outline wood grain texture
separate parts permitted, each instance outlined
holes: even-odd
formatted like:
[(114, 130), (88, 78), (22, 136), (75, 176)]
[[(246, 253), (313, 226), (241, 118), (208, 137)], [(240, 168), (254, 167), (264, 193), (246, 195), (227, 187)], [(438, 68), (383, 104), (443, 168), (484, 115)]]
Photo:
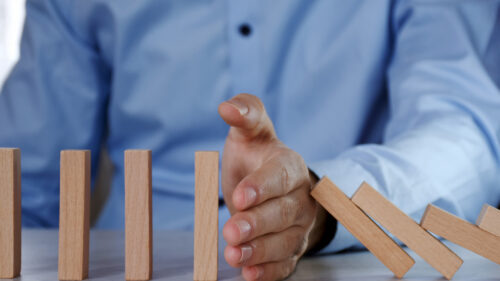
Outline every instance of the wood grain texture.
[(495, 235), (500, 237), (500, 210), (497, 209), (487, 204), (484, 204), (480, 214), (477, 219), (476, 221), (476, 225), (480, 228)]
[(219, 165), (219, 153), (214, 151), (200, 151), (195, 153), (195, 215), (194, 238), (194, 269), (193, 280), (217, 280), (218, 266), (218, 225)]
[(500, 237), (492, 234), (452, 214), (432, 205), (429, 204), (421, 220), (421, 226), (427, 230), (450, 241), (478, 254), (496, 263), (500, 264)]
[(337, 186), (325, 176), (315, 187), (310, 194), (352, 234), (387, 267), (392, 271), (397, 278), (402, 278), (406, 273), (414, 264), (414, 260), (400, 247), (376, 224), (353, 203)]
[(125, 153), (125, 280), (151, 280), (153, 269), (152, 239), (152, 158), (150, 150), (127, 150)]
[(60, 205), (59, 240), (59, 261), (58, 268), (60, 280), (82, 280), (88, 278), (89, 250), (90, 201), (90, 176), (91, 154), (89, 150), (62, 150), (60, 156)]
[(352, 201), (369, 216), (406, 245), (442, 274), (446, 279), (451, 279), (455, 273), (463, 263), (462, 259), (455, 254), (446, 246), (416, 223), (413, 219), (408, 216), (367, 183), (363, 182), (352, 197)]
[(21, 187), (20, 150), (16, 148), (1, 148), (0, 151), (0, 278), (14, 278), (20, 275), (21, 267)]

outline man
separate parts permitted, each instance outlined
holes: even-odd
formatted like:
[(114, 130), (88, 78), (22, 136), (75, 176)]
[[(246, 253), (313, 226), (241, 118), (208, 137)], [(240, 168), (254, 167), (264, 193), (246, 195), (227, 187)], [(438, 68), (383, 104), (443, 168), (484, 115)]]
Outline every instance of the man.
[(154, 227), (168, 229), (191, 229), (193, 222), (193, 156), (195, 150), (221, 150), (225, 142), (222, 160), (222, 188), (225, 205), (219, 208), (226, 242), (225, 258), (230, 265), (241, 267), (245, 280), (274, 280), (284, 278), (293, 272), (298, 260), (306, 253), (321, 250), (328, 253), (360, 245), (311, 198), (308, 193), (319, 176), (327, 175), (350, 196), (363, 180), (373, 185), (406, 213), (418, 219), (429, 202), (472, 221), (483, 203), (497, 204), (499, 200), (499, 168), (500, 94), (492, 77), (499, 74), (485, 66), (485, 60), (494, 49), (498, 18), (498, 1), (192, 1), (62, 1), (34, 0), (27, 3), (27, 18), (22, 41), (21, 58), (5, 86), (0, 101), (0, 146), (19, 146), (23, 152), (23, 223), (27, 226), (57, 227), (58, 208), (58, 153), (60, 149), (77, 148), (92, 149), (94, 161), (104, 140), (116, 168), (111, 194), (96, 226), (102, 228), (123, 228), (123, 150), (130, 148), (153, 149)]

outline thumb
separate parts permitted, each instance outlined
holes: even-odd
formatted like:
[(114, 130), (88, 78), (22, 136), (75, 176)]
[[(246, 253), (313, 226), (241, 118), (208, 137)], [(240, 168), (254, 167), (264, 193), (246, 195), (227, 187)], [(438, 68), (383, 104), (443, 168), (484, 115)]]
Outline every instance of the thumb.
[(265, 140), (270, 140), (276, 138), (276, 134), (272, 123), (266, 112), (264, 105), (258, 97), (248, 94), (239, 94), (231, 99), (220, 104), (218, 110), (219, 114), (226, 123), (231, 126), (230, 135), (233, 138), (240, 140), (249, 141), (254, 139)]

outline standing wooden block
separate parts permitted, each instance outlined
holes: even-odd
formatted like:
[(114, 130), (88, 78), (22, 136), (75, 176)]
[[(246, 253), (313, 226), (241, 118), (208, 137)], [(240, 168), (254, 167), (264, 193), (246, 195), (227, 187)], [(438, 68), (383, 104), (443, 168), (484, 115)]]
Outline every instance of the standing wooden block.
[(150, 150), (126, 150), (125, 155), (125, 237), (126, 244), (125, 247), (125, 276), (126, 280), (150, 280), (152, 277), (152, 262), (153, 258), (152, 251), (152, 159)]
[(482, 229), (491, 233), (497, 236), (500, 236), (500, 210), (497, 209), (487, 204), (484, 204), (480, 214), (478, 217), (476, 221), (476, 225)]
[(0, 278), (14, 278), (20, 275), (21, 265), (21, 187), (20, 150), (15, 148), (2, 148), (0, 151)]
[(60, 205), (59, 240), (59, 280), (82, 280), (88, 278), (89, 250), (90, 199), (90, 177), (91, 155), (89, 150), (62, 150), (60, 156)]
[(201, 151), (195, 153), (195, 215), (194, 238), (194, 280), (217, 280), (218, 266), (218, 204), (219, 184), (218, 180), (219, 176), (219, 152), (209, 152)]
[(414, 264), (414, 260), (400, 247), (377, 225), (354, 204), (337, 186), (325, 176), (316, 186), (310, 194), (332, 215), (387, 267), (393, 272), (396, 277), (402, 278), (406, 273)]
[(432, 205), (429, 204), (421, 220), (421, 226), (431, 232), (480, 255), (497, 263), (500, 264), (500, 237), (494, 235), (452, 214)]
[(366, 183), (362, 184), (355, 193), (352, 198), (353, 202), (368, 215), (400, 240), (442, 274), (446, 279), (451, 279), (457, 270), (459, 269), (463, 262), (458, 256), (437, 239), (422, 228), (413, 220), (373, 188)]

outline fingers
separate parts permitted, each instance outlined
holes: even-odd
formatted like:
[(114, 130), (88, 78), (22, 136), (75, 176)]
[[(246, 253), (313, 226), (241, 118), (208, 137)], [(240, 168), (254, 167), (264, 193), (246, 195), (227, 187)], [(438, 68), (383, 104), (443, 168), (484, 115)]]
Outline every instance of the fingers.
[(233, 267), (248, 266), (259, 264), (284, 260), (293, 256), (300, 256), (305, 250), (306, 246), (306, 242), (304, 239), (304, 230), (302, 227), (294, 226), (280, 233), (274, 233), (262, 236), (248, 243), (236, 246), (228, 245), (225, 249), (224, 255), (227, 262)]
[(285, 278), (293, 271), (298, 260), (307, 247), (308, 234), (316, 212), (316, 205), (309, 194), (311, 182), (307, 168), (302, 158), (296, 153), (287, 148), (278, 140), (272, 123), (260, 99), (250, 94), (241, 94), (219, 105), (219, 113), (225, 122), (231, 126), (225, 145), (222, 168), (224, 197), (227, 201), (232, 215), (224, 227), (223, 235), (229, 246), (225, 250), (226, 261), (234, 266), (244, 266), (243, 274), (247, 280), (273, 280)]
[(218, 110), (220, 115), (227, 124), (231, 126), (229, 137), (239, 140), (252, 140), (256, 139), (263, 140), (268, 140), (275, 139), (276, 136), (273, 125), (265, 110), (263, 103), (256, 96), (248, 94), (239, 94), (228, 101), (221, 103)]
[(250, 281), (256, 280), (263, 281), (267, 281), (282, 280), (289, 276), (295, 269), (298, 259), (296, 258), (290, 258), (284, 261), (267, 263), (259, 265), (244, 267), (242, 271), (242, 274), (245, 280)]
[(223, 229), (223, 235), (227, 243), (234, 246), (250, 241), (260, 236), (270, 233), (280, 232), (292, 226), (305, 226), (313, 219), (315, 206), (313, 200), (311, 200), (306, 189), (297, 189), (288, 195), (270, 200), (246, 211), (237, 213), (228, 220)]
[(251, 207), (256, 206), (270, 199), (286, 195), (294, 190), (311, 184), (307, 167), (304, 163), (300, 155), (293, 151), (285, 148), (281, 156), (274, 157), (254, 172), (244, 178), (236, 187), (232, 194), (233, 205), (237, 210), (242, 211)]

